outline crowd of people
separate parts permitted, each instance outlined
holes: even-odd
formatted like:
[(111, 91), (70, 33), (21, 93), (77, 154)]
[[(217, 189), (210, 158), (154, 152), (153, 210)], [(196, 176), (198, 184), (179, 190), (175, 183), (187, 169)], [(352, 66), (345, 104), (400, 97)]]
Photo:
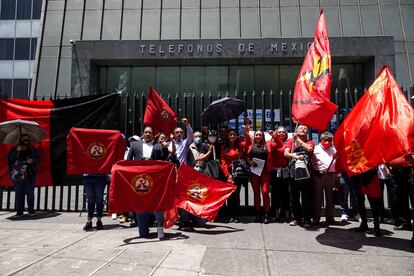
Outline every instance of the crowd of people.
[[(413, 155), (404, 156), (362, 174), (350, 177), (344, 173), (336, 174), (335, 169), (337, 154), (333, 142), (333, 135), (329, 132), (321, 132), (317, 145), (309, 136), (309, 129), (303, 125), (298, 125), (289, 138), (287, 129), (281, 126), (267, 132), (261, 130), (251, 131), (248, 124), (241, 127), (243, 133), (239, 135), (237, 130), (222, 125), (217, 131), (205, 127), (195, 132), (186, 118), (180, 120), (181, 126), (174, 129), (169, 137), (161, 132), (154, 136), (154, 130), (149, 126), (145, 127), (141, 136), (135, 135), (129, 138), (125, 159), (130, 160), (162, 160), (172, 162), (178, 167), (184, 163), (207, 175), (235, 185), (236, 189), (228, 199), (220, 215), (232, 223), (240, 223), (240, 194), (242, 186), (251, 183), (254, 197), (255, 222), (267, 224), (273, 221), (308, 228), (321, 223), (321, 206), (325, 206), (326, 224), (331, 225), (339, 223), (335, 219), (335, 204), (341, 205), (340, 223), (353, 218), (361, 223), (355, 231), (364, 232), (369, 231), (365, 206), (365, 196), (361, 191), (361, 187), (367, 186), (376, 173), (380, 179), (381, 191), (386, 187), (392, 220), (386, 220), (383, 198), (368, 196), (374, 223), (373, 235), (381, 236), (380, 223), (386, 222), (394, 224), (394, 230), (413, 230), (409, 201), (414, 206), (414, 162)], [(11, 150), (8, 157), (11, 179), (15, 187), (17, 216), (22, 216), (24, 208), (24, 197), (26, 193), (29, 209), (29, 214), (33, 214), (33, 194), (36, 165), (39, 161), (37, 152), (30, 144), (30, 137), (23, 135), (18, 145)], [(103, 192), (108, 180), (107, 175), (84, 175), (84, 183), (88, 201), (88, 220), (83, 229), (88, 230), (92, 228), (92, 220), (96, 207), (97, 229), (103, 229), (101, 218), (103, 214)], [(132, 214), (121, 214), (120, 222), (124, 222), (130, 218), (138, 224), (139, 234), (142, 238), (148, 236), (151, 217), (155, 217), (158, 237), (163, 239), (163, 211), (153, 213), (143, 212)], [(187, 227), (193, 224), (204, 225), (204, 221), (180, 208), (180, 227)], [(16, 163), (24, 163), (28, 168), (24, 182), (19, 181), (16, 170)], [(245, 163), (253, 171), (247, 176), (241, 176), (235, 164)], [(411, 245), (414, 245), (414, 233)]]

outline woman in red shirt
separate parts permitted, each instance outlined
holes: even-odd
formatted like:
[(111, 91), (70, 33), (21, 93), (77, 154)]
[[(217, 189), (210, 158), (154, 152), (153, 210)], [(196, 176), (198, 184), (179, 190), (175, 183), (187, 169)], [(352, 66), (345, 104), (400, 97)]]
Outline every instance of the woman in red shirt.
[(282, 148), (283, 144), (280, 140), (278, 136), (273, 137), (272, 141), (265, 141), (264, 132), (258, 129), (254, 134), (254, 140), (252, 145), (248, 149), (248, 161), (250, 165), (254, 167), (257, 166), (255, 159), (264, 160), (264, 167), (260, 175), (252, 173), (252, 185), (254, 196), (254, 204), (256, 211), (256, 217), (255, 222), (260, 222), (262, 218), (260, 212), (261, 204), (260, 191), (261, 189), (264, 205), (264, 209), (265, 213), (264, 218), (264, 223), (269, 224), (270, 200), (269, 192), (270, 176), (274, 168), (274, 165), (277, 160), (274, 159), (274, 153), (278, 148)]
[(235, 222), (236, 224), (239, 220), (239, 215), (238, 217), (240, 202), (240, 193), (242, 182), (238, 179), (233, 179), (231, 174), (232, 168), (232, 162), (237, 159), (241, 158), (245, 158), (245, 154), (248, 148), (252, 143), (251, 139), (248, 132), (249, 128), (245, 126), (242, 126), (243, 132), (244, 130), (245, 141), (241, 142), (237, 136), (237, 132), (233, 129), (229, 130), (228, 139), (222, 147), (220, 152), (220, 156), (221, 168), (228, 182), (237, 186), (236, 192), (235, 190), (228, 199), (228, 206), (230, 213), (231, 217), (230, 222)]

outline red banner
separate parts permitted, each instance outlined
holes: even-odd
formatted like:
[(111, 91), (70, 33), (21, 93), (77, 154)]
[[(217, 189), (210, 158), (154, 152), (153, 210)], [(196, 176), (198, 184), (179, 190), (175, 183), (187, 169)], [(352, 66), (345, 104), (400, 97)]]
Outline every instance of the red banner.
[(123, 160), (126, 146), (125, 141), (120, 132), (115, 130), (92, 129), (78, 128), (72, 128), (67, 137), (67, 174), (100, 174), (111, 173), (111, 169), (113, 164), (120, 160)]
[(236, 188), (235, 186), (215, 179), (198, 172), (188, 165), (182, 164), (178, 171), (178, 178), (175, 190), (176, 207), (182, 208), (191, 213), (199, 217), (209, 221), (213, 221), (222, 205), (224, 204), (227, 199)]
[(324, 131), (328, 123), (331, 119), (337, 108), (337, 106), (330, 101), (331, 77), (331, 63), (330, 46), (323, 11), (321, 11), (314, 35), (314, 41), (311, 45), (307, 53), (295, 86), (292, 104), (292, 116), (299, 122), (309, 127)]
[(177, 116), (175, 112), (171, 108), (151, 86), (148, 95), (148, 99), (146, 107), (144, 118), (144, 125), (152, 127), (155, 131), (164, 133), (168, 137), (176, 126), (177, 120)]
[[(17, 99), (0, 99), (0, 122), (16, 119), (23, 119), (37, 122), (47, 133), (47, 136), (39, 143), (33, 145), (39, 151), (39, 162), (36, 180), (35, 186), (47, 186), (52, 185), (52, 177), (50, 168), (51, 166), (50, 143), (50, 112), (54, 105), (52, 101), (33, 101)], [(8, 175), (8, 169), (7, 156), (13, 145), (0, 144), (0, 186), (13, 186)]]
[(176, 180), (176, 167), (171, 163), (163, 161), (135, 161), (120, 161), (115, 164), (112, 169), (112, 175), (109, 199), (110, 213), (141, 212), (163, 211), (172, 209), (174, 198), (174, 192)]
[(339, 127), (334, 136), (334, 142), (338, 155), (336, 166), (337, 171), (346, 171), (349, 176), (360, 174), (398, 157), (411, 153), (414, 147), (414, 111), (402, 92), (388, 67), (385, 65), (373, 83), (358, 102)]

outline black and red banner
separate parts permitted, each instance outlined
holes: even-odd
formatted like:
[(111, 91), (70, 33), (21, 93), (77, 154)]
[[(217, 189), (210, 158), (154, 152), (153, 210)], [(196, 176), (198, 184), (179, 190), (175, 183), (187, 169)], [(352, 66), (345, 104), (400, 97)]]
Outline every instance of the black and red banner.
[(116, 130), (96, 129), (76, 128), (72, 128), (67, 138), (67, 174), (109, 174), (113, 165), (118, 161), (123, 160), (126, 146), (125, 140), (120, 132)]
[[(99, 96), (91, 96), (69, 99), (56, 100), (34, 101), (15, 99), (0, 99), (0, 122), (16, 119), (20, 119), (31, 120), (36, 122), (45, 129), (48, 134), (41, 143), (33, 145), (39, 150), (40, 161), (36, 181), (36, 186), (64, 185), (69, 185), (79, 183), (79, 176), (66, 174), (66, 138), (71, 128), (75, 127), (101, 129), (118, 129), (120, 124), (120, 95), (116, 93), (114, 94)], [(14, 145), (6, 145), (0, 144), (0, 186), (12, 186), (8, 176), (7, 154)]]

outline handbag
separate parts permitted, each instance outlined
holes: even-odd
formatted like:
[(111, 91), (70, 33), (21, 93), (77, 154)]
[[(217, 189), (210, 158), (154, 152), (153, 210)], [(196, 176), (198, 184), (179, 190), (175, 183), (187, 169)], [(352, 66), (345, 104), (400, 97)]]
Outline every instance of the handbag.
[(10, 172), (10, 177), (12, 181), (17, 182), (23, 182), (27, 176), (28, 172), (28, 165), (26, 162), (17, 160), (13, 165)]
[(231, 174), (233, 179), (246, 179), (251, 178), (251, 173), (250, 168), (245, 159), (240, 158), (240, 154), (239, 153), (239, 158), (232, 161), (232, 170)]

